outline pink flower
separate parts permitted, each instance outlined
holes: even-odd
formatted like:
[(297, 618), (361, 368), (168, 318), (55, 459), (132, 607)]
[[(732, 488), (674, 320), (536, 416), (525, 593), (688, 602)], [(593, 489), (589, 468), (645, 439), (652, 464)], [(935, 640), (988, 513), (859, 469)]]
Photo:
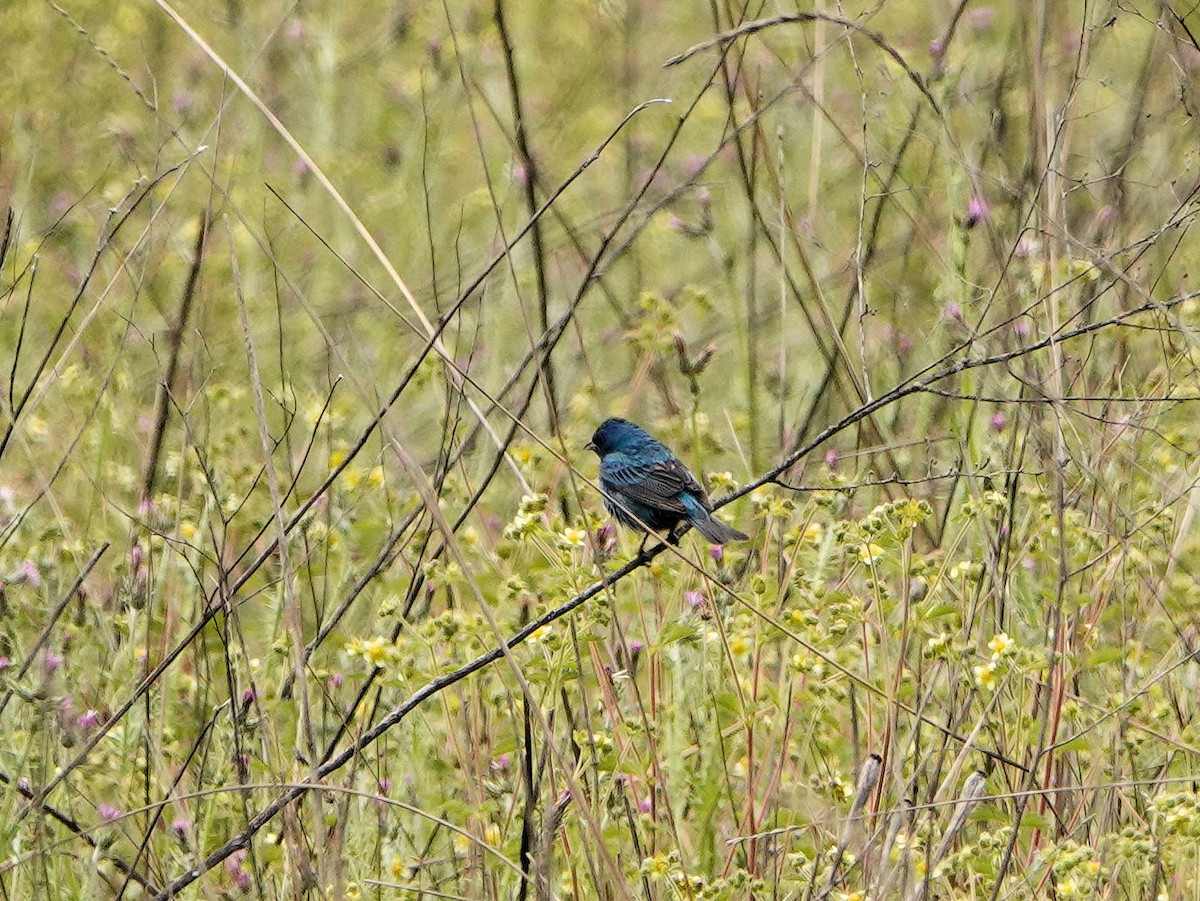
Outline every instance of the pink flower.
[(42, 659), (42, 668), (45, 675), (49, 676), (56, 672), (62, 665), (64, 661), (64, 656), (60, 653), (48, 649), (43, 652)]
[(336, 689), (341, 688), (344, 682), (344, 674), (340, 672), (335, 672), (330, 675), (328, 680), (331, 688)]
[(95, 726), (98, 721), (98, 712), (93, 709), (89, 709), (79, 716), (76, 721), (77, 725), (82, 729), (86, 730), (90, 730)]
[(961, 306), (956, 302), (951, 302), (946, 305), (945, 312), (947, 317), (955, 321), (962, 322), (963, 320), (963, 314)]
[(100, 804), (97, 809), (100, 816), (105, 822), (111, 822), (117, 819), (121, 816), (120, 810), (115, 806), (108, 804)]
[(25, 581), (33, 588), (39, 588), (42, 583), (40, 572), (36, 564), (32, 561), (27, 559), (23, 561), (19, 568), (17, 576), (12, 581)]
[(652, 804), (650, 797), (646, 796), (639, 800), (638, 804), (638, 808), (641, 813), (647, 814), (651, 812)]
[(995, 10), (990, 7), (980, 7), (967, 12), (965, 17), (967, 26), (975, 30), (984, 30), (991, 27), (994, 23), (995, 19)]
[(594, 535), (594, 546), (599, 554), (606, 554), (612, 551), (616, 543), (615, 526), (610, 522), (606, 522), (596, 529)]
[(192, 827), (191, 819), (181, 816), (174, 819), (171, 825), (171, 830), (181, 837), (185, 835)]
[(1007, 423), (1007, 416), (1002, 412), (997, 412), (992, 417), (990, 423), (993, 430), (998, 431), (1002, 431), (1005, 427)]
[(830, 450), (825, 454), (824, 461), (826, 466), (832, 469), (837, 466), (840, 458), (836, 450)]
[(686, 591), (684, 597), (687, 604), (694, 609), (702, 607), (705, 603), (705, 598), (702, 593), (695, 591)]
[(990, 208), (984, 199), (978, 196), (972, 198), (968, 204), (967, 215), (965, 221), (965, 225), (968, 229), (972, 228), (988, 217), (990, 213)]
[(723, 545), (712, 545), (709, 550), (710, 556), (715, 562), (719, 563), (723, 561), (724, 553), (724, 549)]
[(708, 163), (708, 159), (707, 155), (700, 153), (694, 153), (684, 158), (683, 165), (684, 170), (689, 178), (694, 178), (700, 175), (704, 170)]

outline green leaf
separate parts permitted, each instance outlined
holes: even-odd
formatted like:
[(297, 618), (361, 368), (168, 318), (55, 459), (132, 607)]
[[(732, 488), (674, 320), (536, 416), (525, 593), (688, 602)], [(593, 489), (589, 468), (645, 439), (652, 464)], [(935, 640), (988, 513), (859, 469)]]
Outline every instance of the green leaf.
[(1116, 646), (1104, 646), (1096, 649), (1089, 653), (1086, 658), (1086, 667), (1092, 667), (1101, 666), (1121, 661), (1126, 655), (1127, 649)]

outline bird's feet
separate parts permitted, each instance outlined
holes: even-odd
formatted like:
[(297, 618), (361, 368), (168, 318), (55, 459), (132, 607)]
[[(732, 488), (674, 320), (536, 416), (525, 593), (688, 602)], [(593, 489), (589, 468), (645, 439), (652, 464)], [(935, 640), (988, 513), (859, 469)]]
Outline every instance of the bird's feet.
[(649, 558), (646, 549), (646, 544), (649, 537), (649, 533), (645, 533), (639, 546), (635, 559), (639, 565), (648, 562)]
[(666, 542), (659, 542), (654, 547), (647, 549), (646, 545), (652, 535), (649, 533), (645, 533), (639, 546), (635, 559), (637, 563), (643, 565), (649, 562), (655, 554), (663, 549), (668, 545), (677, 545), (679, 541), (679, 536), (672, 531), (667, 534)]

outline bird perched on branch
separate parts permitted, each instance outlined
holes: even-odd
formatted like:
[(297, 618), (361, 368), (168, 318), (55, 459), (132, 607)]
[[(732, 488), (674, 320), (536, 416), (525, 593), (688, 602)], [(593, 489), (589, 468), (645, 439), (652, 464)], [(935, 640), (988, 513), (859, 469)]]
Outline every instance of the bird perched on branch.
[(734, 540), (745, 540), (749, 536), (712, 517), (712, 505), (703, 487), (670, 450), (637, 425), (620, 418), (609, 418), (601, 424), (586, 446), (600, 457), (599, 479), (607, 509), (623, 525), (643, 530), (667, 531), (670, 543), (677, 543), (679, 536), (675, 530), (682, 522), (692, 525), (712, 544), (724, 544)]

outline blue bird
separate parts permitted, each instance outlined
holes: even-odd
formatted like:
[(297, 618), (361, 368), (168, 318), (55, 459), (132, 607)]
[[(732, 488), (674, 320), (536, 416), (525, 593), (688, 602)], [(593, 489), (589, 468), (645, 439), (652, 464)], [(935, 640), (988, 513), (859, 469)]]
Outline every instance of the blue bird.
[(647, 526), (658, 532), (668, 532), (671, 543), (678, 543), (675, 527), (684, 522), (691, 524), (711, 543), (724, 544), (734, 540), (746, 540), (748, 536), (711, 516), (712, 505), (703, 487), (670, 450), (637, 425), (620, 418), (609, 418), (601, 424), (586, 447), (600, 457), (599, 478), (606, 508), (623, 525), (641, 530)]

